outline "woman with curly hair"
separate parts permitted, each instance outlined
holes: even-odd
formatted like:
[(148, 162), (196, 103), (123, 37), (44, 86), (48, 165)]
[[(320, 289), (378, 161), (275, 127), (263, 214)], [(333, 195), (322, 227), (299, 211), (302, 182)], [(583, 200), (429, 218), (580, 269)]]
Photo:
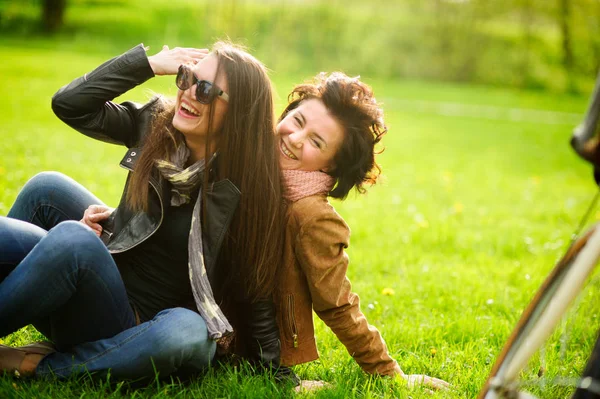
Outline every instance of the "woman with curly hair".
[[(364, 371), (371, 374), (403, 377), (410, 385), (421, 384), (436, 388), (448, 387), (445, 381), (423, 375), (406, 375), (388, 353), (386, 345), (379, 332), (369, 324), (360, 309), (358, 295), (352, 292), (350, 282), (347, 277), (348, 259), (345, 249), (349, 246), (350, 229), (328, 201), (328, 197), (344, 199), (354, 187), (360, 193), (365, 193), (365, 186), (375, 184), (382, 170), (375, 161), (376, 146), (386, 132), (382, 109), (377, 102), (370, 87), (356, 78), (351, 78), (339, 72), (328, 75), (321, 73), (312, 82), (296, 86), (289, 96), (289, 103), (283, 113), (277, 126), (280, 161), (284, 178), (284, 194), (288, 207), (288, 218), (284, 248), (284, 261), (278, 272), (275, 294), (279, 327), (282, 344), (281, 363), (290, 366), (318, 359), (312, 315), (312, 309), (331, 329)], [(308, 386), (319, 382), (302, 382)]]

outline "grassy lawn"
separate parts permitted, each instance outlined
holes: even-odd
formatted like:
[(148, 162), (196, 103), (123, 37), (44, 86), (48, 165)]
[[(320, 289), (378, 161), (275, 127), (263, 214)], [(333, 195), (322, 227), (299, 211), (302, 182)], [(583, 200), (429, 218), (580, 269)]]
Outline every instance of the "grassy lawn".
[[(386, 179), (363, 196), (351, 195), (347, 201), (333, 204), (352, 228), (349, 275), (368, 320), (382, 332), (392, 354), (407, 373), (425, 373), (451, 382), (453, 390), (432, 395), (422, 390), (409, 391), (392, 381), (365, 376), (333, 334), (320, 322), (316, 324), (321, 360), (295, 368), (301, 378), (328, 380), (332, 387), (313, 394), (317, 397), (475, 398), (502, 346), (534, 292), (561, 255), (596, 189), (588, 166), (576, 157), (567, 144), (573, 127), (585, 108), (588, 98), (485, 87), (371, 79), (365, 76), (385, 105), (389, 134), (384, 138), (385, 150), (380, 159)], [(112, 206), (117, 204), (126, 173), (117, 165), (125, 149), (89, 140), (64, 126), (50, 111), (50, 98), (58, 88), (100, 64), (112, 54), (105, 48), (83, 51), (85, 43), (75, 39), (57, 44), (41, 38), (27, 42), (12, 38), (0, 44), (0, 138), (0, 214), (5, 216), (22, 185), (35, 173), (53, 169), (70, 175)], [(122, 384), (92, 383), (86, 378), (57, 383), (0, 378), (0, 397), (241, 397), (293, 396), (286, 388), (273, 385), (267, 377), (252, 376), (244, 369), (211, 369), (203, 379), (184, 385), (160, 381), (136, 391)], [(575, 307), (523, 377), (534, 385), (532, 390), (544, 398), (567, 397), (570, 391), (551, 382), (556, 377), (577, 377), (588, 357), (599, 325), (598, 280), (596, 276)], [(154, 91), (175, 95), (173, 78), (156, 78), (125, 96), (142, 102)], [(272, 73), (279, 95), (280, 110), (291, 86), (318, 71), (294, 74)], [(0, 340), (9, 344), (18, 344), (39, 338), (29, 327)], [(126, 42), (118, 49), (123, 52), (137, 43)], [(541, 379), (537, 376), (541, 366), (546, 370)], [(592, 220), (600, 219), (595, 209)]]

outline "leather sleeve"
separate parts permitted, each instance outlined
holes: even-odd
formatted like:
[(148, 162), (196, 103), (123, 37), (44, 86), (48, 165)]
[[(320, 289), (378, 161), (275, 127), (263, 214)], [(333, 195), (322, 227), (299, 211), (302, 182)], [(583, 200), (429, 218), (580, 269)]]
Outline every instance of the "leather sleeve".
[(256, 366), (260, 370), (266, 370), (272, 372), (276, 380), (280, 382), (290, 382), (295, 386), (299, 385), (299, 379), (291, 369), (280, 365), (280, 346), (279, 331), (275, 315), (275, 308), (274, 303), (270, 300), (261, 300), (251, 303), (245, 303), (243, 311), (243, 316), (246, 334), (245, 335), (248, 360)]
[(331, 329), (364, 371), (371, 374), (394, 375), (401, 372), (399, 365), (388, 353), (386, 345), (377, 329), (369, 325), (365, 316), (360, 309), (358, 295), (352, 292), (350, 282), (346, 275), (349, 260), (345, 251), (349, 243), (349, 230), (342, 218), (332, 210), (320, 213), (304, 223), (296, 240), (295, 249), (296, 256), (306, 276), (315, 312)]
[(92, 71), (64, 86), (55, 93), (52, 99), (52, 109), (57, 116), (68, 125), (87, 136), (110, 143), (124, 145), (131, 148), (139, 142), (141, 129), (137, 126), (139, 113), (146, 107), (130, 102), (120, 104), (114, 103), (113, 99), (151, 78), (154, 74), (149, 64), (144, 47), (140, 44), (127, 52), (104, 63)]

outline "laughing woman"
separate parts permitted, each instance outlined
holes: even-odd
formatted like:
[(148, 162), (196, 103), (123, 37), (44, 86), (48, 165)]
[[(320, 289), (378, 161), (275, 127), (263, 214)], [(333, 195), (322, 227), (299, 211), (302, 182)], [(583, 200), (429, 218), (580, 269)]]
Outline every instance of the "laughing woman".
[[(276, 267), (279, 263), (283, 233), (279, 164), (274, 139), (274, 116), (271, 86), (263, 65), (248, 53), (222, 42), (213, 51), (167, 47), (150, 58), (141, 44), (59, 89), (51, 104), (58, 117), (77, 131), (92, 138), (128, 147), (121, 164), (129, 173), (121, 201), (114, 212), (100, 205), (106, 217), (99, 235), (78, 221), (89, 206), (103, 203), (74, 180), (57, 173), (40, 173), (26, 184), (6, 218), (0, 218), (0, 338), (31, 323), (53, 342), (19, 348), (0, 347), (0, 370), (16, 371), (23, 375), (56, 375), (64, 377), (81, 372), (105, 372), (110, 368), (114, 376), (121, 378), (153, 377), (155, 369), (164, 375), (185, 369), (199, 370), (213, 360), (218, 343), (224, 343), (235, 327), (246, 340), (248, 359), (262, 366), (279, 367), (279, 339), (271, 297)], [(127, 102), (119, 104), (112, 100), (156, 75), (176, 75), (178, 94), (173, 101), (160, 96), (143, 105)], [(152, 350), (153, 358), (143, 355), (145, 349)]]
[(362, 194), (365, 185), (375, 183), (381, 171), (375, 160), (376, 146), (386, 131), (382, 111), (369, 87), (357, 78), (351, 78), (341, 73), (319, 74), (313, 82), (296, 86), (289, 96), (289, 104), (284, 111), (277, 128), (279, 142), (280, 162), (283, 172), (285, 189), (284, 196), (289, 205), (283, 265), (279, 270), (275, 294), (282, 346), (281, 363), (290, 366), (318, 359), (312, 315), (312, 309), (331, 329), (364, 371), (371, 374), (402, 377), (411, 385), (422, 384), (435, 388), (444, 388), (448, 386), (445, 381), (424, 375), (406, 375), (390, 355), (380, 333), (368, 323), (359, 306), (359, 296), (351, 291), (351, 285), (347, 276), (348, 258), (344, 250), (349, 246), (350, 229), (328, 201), (328, 197), (344, 199), (354, 187)]

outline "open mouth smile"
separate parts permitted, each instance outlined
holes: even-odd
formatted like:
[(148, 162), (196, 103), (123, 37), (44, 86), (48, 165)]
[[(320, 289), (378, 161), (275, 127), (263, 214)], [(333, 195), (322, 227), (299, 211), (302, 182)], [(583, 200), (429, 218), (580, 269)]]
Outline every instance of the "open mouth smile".
[(198, 111), (189, 104), (184, 101), (181, 101), (180, 106), (180, 112), (183, 116), (188, 117), (199, 117), (200, 115), (199, 111)]
[(298, 160), (298, 159), (288, 148), (282, 139), (280, 141), (280, 149), (283, 154), (287, 157), (294, 160)]

